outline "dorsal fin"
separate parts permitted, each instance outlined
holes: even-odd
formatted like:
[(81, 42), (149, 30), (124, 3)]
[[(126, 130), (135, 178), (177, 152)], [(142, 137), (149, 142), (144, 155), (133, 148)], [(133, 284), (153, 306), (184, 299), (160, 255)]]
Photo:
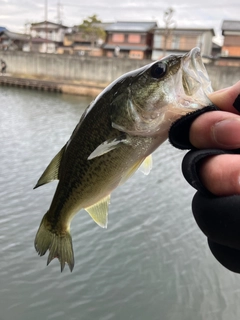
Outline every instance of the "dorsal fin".
[(108, 196), (102, 199), (98, 202), (91, 206), (85, 209), (96, 223), (103, 228), (107, 228), (108, 218), (108, 206), (110, 202), (110, 195), (108, 195)]
[(39, 179), (34, 189), (40, 186), (50, 182), (58, 179), (59, 168), (63, 153), (64, 153), (65, 147), (65, 145), (52, 160), (43, 173)]

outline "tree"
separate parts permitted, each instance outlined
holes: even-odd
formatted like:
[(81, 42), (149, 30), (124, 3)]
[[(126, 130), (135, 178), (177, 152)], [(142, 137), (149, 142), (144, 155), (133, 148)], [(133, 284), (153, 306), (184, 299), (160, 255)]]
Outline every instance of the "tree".
[(91, 42), (91, 46), (94, 47), (95, 43), (100, 39), (104, 40), (106, 36), (106, 34), (104, 30), (100, 27), (101, 22), (102, 21), (97, 18), (97, 15), (93, 14), (95, 15), (90, 16), (86, 19), (83, 20), (82, 24), (79, 25), (79, 31), (81, 31), (85, 39), (90, 41)]
[(166, 9), (163, 16), (163, 20), (165, 24), (164, 35), (163, 55), (164, 57), (166, 54), (167, 46), (167, 42), (170, 37), (172, 33), (173, 29), (175, 26), (176, 25), (175, 20), (173, 20), (174, 9), (170, 7), (171, 8)]

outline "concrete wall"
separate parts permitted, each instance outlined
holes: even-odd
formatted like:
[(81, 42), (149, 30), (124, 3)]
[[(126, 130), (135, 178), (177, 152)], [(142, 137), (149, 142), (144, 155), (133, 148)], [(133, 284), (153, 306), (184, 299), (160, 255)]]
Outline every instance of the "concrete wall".
[[(66, 80), (79, 82), (80, 81), (90, 82), (93, 84), (106, 85), (121, 75), (131, 70), (133, 70), (151, 62), (150, 60), (137, 60), (97, 57), (85, 57), (66, 55), (43, 54), (37, 53), (15, 52), (0, 52), (0, 58), (3, 58), (7, 64), (7, 72), (13, 75), (22, 75), (26, 77), (34, 77), (48, 79), (55, 78), (55, 80)], [(240, 68), (236, 67), (218, 66), (210, 64), (206, 66), (206, 67), (213, 85), (214, 90), (229, 86), (240, 80)]]
[(206, 68), (208, 73), (211, 80), (213, 89), (216, 90), (224, 88), (230, 86), (234, 84), (238, 81), (240, 81), (240, 67), (226, 66), (220, 66), (209, 64), (211, 65), (206, 65)]
[(67, 55), (41, 54), (39, 53), (14, 52), (0, 52), (0, 58), (3, 58), (7, 64), (7, 72), (14, 74), (50, 78), (55, 78), (59, 80), (84, 81), (109, 83), (121, 75), (129, 71), (140, 67), (150, 62), (150, 61), (108, 58), (102, 57), (86, 57)]

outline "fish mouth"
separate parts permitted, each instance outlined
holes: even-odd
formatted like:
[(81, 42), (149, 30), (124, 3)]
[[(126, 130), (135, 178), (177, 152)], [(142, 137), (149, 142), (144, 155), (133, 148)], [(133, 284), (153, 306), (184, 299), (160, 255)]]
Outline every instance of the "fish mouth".
[(182, 78), (182, 82), (185, 94), (188, 96), (194, 96), (195, 99), (199, 101), (200, 104), (205, 104), (211, 102), (207, 97), (213, 90), (211, 84), (207, 71), (203, 63), (200, 51), (200, 49), (196, 47), (182, 57), (182, 71), (183, 69)]

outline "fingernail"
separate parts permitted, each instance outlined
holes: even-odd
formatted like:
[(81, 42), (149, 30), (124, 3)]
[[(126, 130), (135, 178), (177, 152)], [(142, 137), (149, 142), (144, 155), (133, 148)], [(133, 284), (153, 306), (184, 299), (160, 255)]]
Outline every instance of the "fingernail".
[(234, 108), (238, 111), (240, 112), (240, 94), (239, 94), (233, 104)]
[(240, 148), (240, 119), (232, 118), (234, 119), (229, 119), (223, 120), (215, 124), (212, 128), (212, 132), (213, 138), (219, 145), (219, 146), (224, 147), (228, 149), (231, 149)]

